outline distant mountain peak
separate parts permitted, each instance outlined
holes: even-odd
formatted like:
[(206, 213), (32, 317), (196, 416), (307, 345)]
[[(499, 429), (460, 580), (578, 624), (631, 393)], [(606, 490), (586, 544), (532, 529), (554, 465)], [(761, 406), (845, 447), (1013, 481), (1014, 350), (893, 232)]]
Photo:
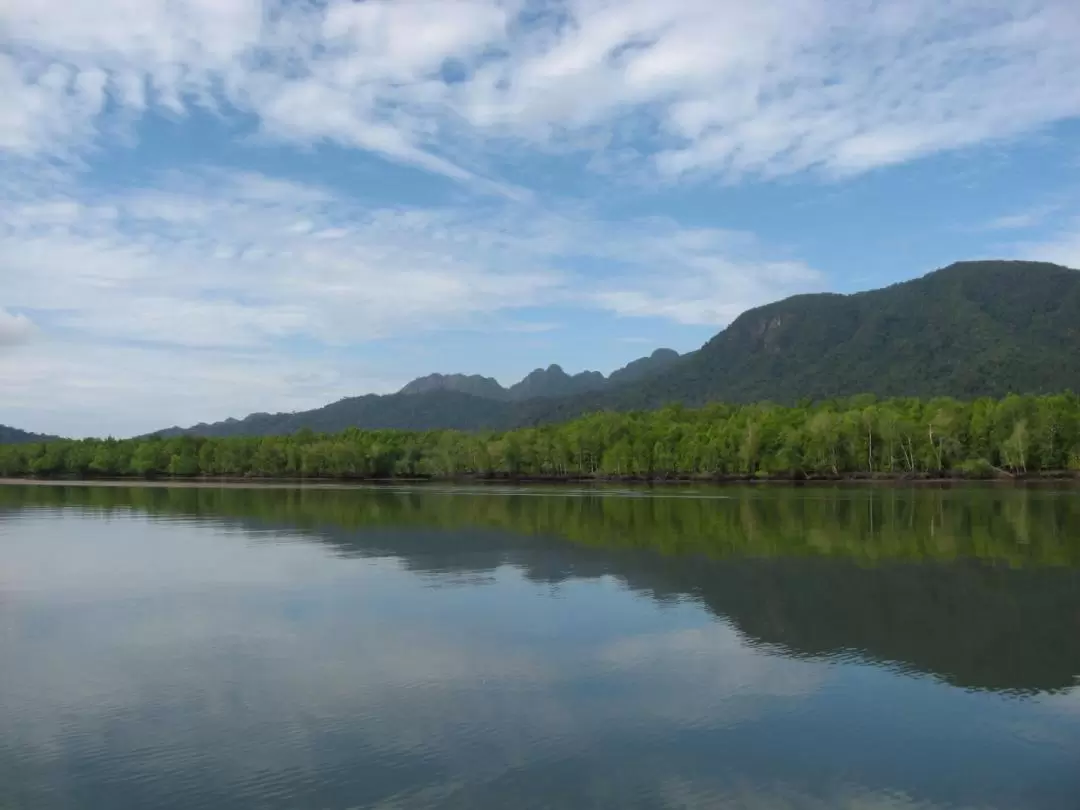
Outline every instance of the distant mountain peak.
[(647, 357), (638, 359), (615, 371), (608, 378), (609, 384), (620, 385), (635, 381), (651, 375), (658, 374), (680, 359), (681, 355), (677, 352), (668, 348), (658, 348)]
[(604, 386), (606, 379), (602, 373), (594, 371), (586, 371), (573, 375), (567, 374), (559, 364), (551, 364), (546, 369), (538, 368), (507, 390), (512, 399), (521, 400), (543, 397), (556, 397), (570, 395), (598, 389)]
[(453, 374), (444, 374), (434, 373), (415, 379), (402, 388), (398, 393), (405, 394), (421, 394), (433, 391), (455, 391), (488, 398), (501, 399), (506, 397), (507, 391), (494, 378), (477, 375)]
[[(1059, 265), (1018, 261), (965, 261), (880, 289), (850, 294), (818, 293), (795, 296), (746, 311), (699, 349), (683, 355), (662, 347), (607, 376), (594, 371), (568, 375), (558, 363), (537, 369), (508, 389), (477, 375), (428, 375), (426, 393), (354, 397), (311, 411), (220, 423), (187, 431), (209, 435), (261, 435), (293, 432), (303, 427), (328, 431), (354, 426), (374, 428), (497, 430), (556, 422), (599, 410), (645, 410), (677, 402), (692, 406), (712, 402), (796, 401), (830, 399), (858, 395), (971, 398), (1019, 393), (1040, 394), (1080, 389), (1080, 272)], [(451, 389), (463, 380), (483, 381), (489, 397)]]
[(0, 425), (0, 444), (20, 444), (47, 441), (58, 437), (42, 434), (38, 434), (3, 425)]
[(519, 401), (537, 398), (561, 397), (601, 390), (610, 383), (619, 384), (658, 372), (681, 356), (673, 350), (660, 347), (647, 357), (640, 358), (615, 371), (608, 377), (597, 371), (586, 371), (569, 375), (558, 362), (536, 368), (519, 381), (508, 388), (501, 386), (494, 378), (475, 375), (434, 373), (415, 379), (400, 389), (398, 393), (408, 395), (426, 394), (438, 391), (455, 391), (489, 399)]

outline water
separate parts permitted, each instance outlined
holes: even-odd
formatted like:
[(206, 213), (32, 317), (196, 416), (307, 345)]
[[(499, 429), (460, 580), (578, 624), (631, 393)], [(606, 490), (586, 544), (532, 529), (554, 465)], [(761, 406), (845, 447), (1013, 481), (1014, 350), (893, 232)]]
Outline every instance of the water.
[(0, 809), (149, 808), (204, 809), (493, 808), (1078, 808), (1080, 800), (1080, 490), (671, 489), (658, 491), (242, 490), (175, 488), (0, 487)]

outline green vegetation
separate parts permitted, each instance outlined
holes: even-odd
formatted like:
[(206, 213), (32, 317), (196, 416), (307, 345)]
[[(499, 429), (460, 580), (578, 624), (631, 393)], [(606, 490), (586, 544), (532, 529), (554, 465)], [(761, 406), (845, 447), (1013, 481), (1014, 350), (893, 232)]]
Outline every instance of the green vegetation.
[(282, 435), (303, 429), (335, 433), (348, 427), (410, 429), (504, 430), (561, 422), (599, 411), (653, 410), (676, 402), (692, 408), (712, 402), (747, 403), (769, 401), (785, 404), (870, 393), (880, 397), (1003, 397), (1010, 393), (1043, 394), (1080, 389), (1080, 272), (1048, 263), (986, 261), (959, 263), (905, 283), (853, 295), (800, 295), (746, 312), (697, 351), (680, 357), (664, 353), (612, 374), (604, 385), (584, 374), (571, 378), (561, 371), (533, 372), (507, 399), (490, 380), (486, 388), (454, 378), (428, 379), (410, 389), (418, 393), (348, 398), (312, 411), (289, 414), (256, 414), (244, 419), (197, 426), (185, 432), (205, 436)]
[(649, 480), (679, 478), (802, 478), (882, 475), (900, 477), (951, 475), (966, 477), (1015, 476), (1080, 469), (1080, 396), (1064, 395), (978, 400), (966, 403), (946, 398), (878, 400), (868, 395), (846, 400), (792, 407), (763, 404), (743, 406), (716, 404), (694, 410), (675, 406), (644, 413), (598, 413), (563, 424), (494, 433), (369, 431), (353, 428), (331, 435), (302, 431), (291, 436), (214, 438), (190, 437), (56, 441), (0, 447), (0, 476), (83, 477), (227, 477), (356, 479), (417, 478), (632, 478)]

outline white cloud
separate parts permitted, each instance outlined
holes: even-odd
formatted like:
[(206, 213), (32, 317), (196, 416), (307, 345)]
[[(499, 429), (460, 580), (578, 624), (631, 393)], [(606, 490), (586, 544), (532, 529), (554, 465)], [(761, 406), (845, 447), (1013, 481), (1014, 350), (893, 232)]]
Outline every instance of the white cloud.
[(1050, 217), (1063, 208), (1059, 202), (1034, 206), (998, 217), (987, 223), (984, 227), (989, 230), (1002, 230), (1002, 231), (1031, 229), (1042, 224)]
[[(3, 293), (7, 305), (44, 312), (50, 326), (92, 336), (182, 346), (229, 348), (265, 347), (278, 338), (304, 336), (334, 345), (465, 324), (484, 314), (556, 303), (606, 309), (621, 314), (665, 317), (686, 323), (722, 325), (742, 311), (782, 294), (818, 287), (822, 277), (799, 262), (762, 259), (763, 250), (749, 235), (715, 229), (688, 229), (660, 218), (615, 224), (591, 218), (582, 209), (563, 212), (513, 204), (461, 209), (362, 208), (323, 189), (247, 174), (209, 171), (168, 178), (160, 186), (130, 190), (102, 199), (77, 187), (14, 204), (0, 220), (0, 242), (10, 274)], [(617, 270), (598, 275), (579, 268), (582, 259)]]
[[(69, 180), (11, 182), (0, 218), (0, 252), (4, 257), (0, 309), (0, 344), (29, 336), (31, 313), (38, 340), (0, 356), (0, 384), (5, 392), (0, 421), (59, 433), (130, 433), (265, 410), (309, 409), (342, 396), (397, 389), (412, 375), (400, 370), (395, 380), (362, 365), (348, 375), (332, 366), (335, 352), (378, 340), (453, 328), (523, 332), (551, 330), (551, 312), (518, 316), (543, 307), (582, 308), (720, 327), (739, 312), (782, 295), (820, 287), (821, 275), (800, 263), (775, 259), (749, 235), (715, 229), (692, 229), (658, 218), (616, 224), (597, 219), (586, 207), (561, 210), (502, 200), (466, 208), (363, 207), (324, 188), (256, 174), (208, 168), (163, 176), (159, 182), (105, 194)], [(320, 360), (307, 359), (294, 340), (318, 348)]]
[(3, 292), (7, 304), (49, 311), (50, 325), (102, 337), (206, 347), (256, 347), (278, 338), (301, 335), (332, 343), (344, 343), (460, 323), (472, 315), (536, 302), (559, 283), (559, 275), (535, 261), (526, 264), (499, 235), (480, 230), (454, 212), (393, 209), (364, 210), (321, 189), (251, 175), (208, 172), (202, 176), (172, 177), (159, 187), (129, 190), (103, 202), (75, 188), (61, 195), (14, 206), (0, 224), (0, 244), (13, 276)]
[[(766, 252), (746, 235), (714, 229), (686, 229), (665, 221), (654, 221), (623, 242), (612, 240), (619, 250), (611, 250), (611, 257), (633, 262), (639, 269), (607, 282), (592, 294), (597, 305), (620, 315), (658, 317), (684, 324), (718, 326), (726, 324), (746, 310), (791, 294), (820, 289), (824, 281), (822, 274), (800, 261), (773, 260), (762, 256)], [(653, 268), (652, 273), (639, 268)]]
[(318, 407), (342, 397), (364, 392), (388, 393), (401, 386), (399, 380), (387, 380), (359, 363), (350, 363), (326, 357), (305, 357), (267, 351), (193, 350), (164, 346), (142, 347), (90, 342), (76, 338), (67, 340), (42, 339), (10, 352), (0, 351), (0, 388), (3, 392), (0, 423), (71, 436), (131, 436), (175, 424), (187, 425), (261, 411), (290, 411)]
[(1080, 270), (1080, 218), (1076, 218), (1064, 228), (1041, 242), (1031, 242), (1019, 246), (1018, 253), (1022, 258), (1034, 260), (1051, 262)]
[(734, 179), (747, 174), (774, 176), (816, 167), (838, 175), (859, 172), (945, 150), (1007, 138), (1080, 114), (1080, 61), (1075, 46), (1080, 20), (1072, 0), (764, 0), (750, 4), (733, 0), (568, 0), (543, 4), (514, 0), (379, 0), (294, 4), (240, 0), (224, 3), (189, 0), (71, 0), (62, 14), (35, 0), (9, 0), (0, 15), (7, 53), (0, 57), (0, 149), (19, 154), (55, 154), (87, 146), (106, 129), (154, 108), (181, 114), (194, 107), (256, 115), (265, 136), (305, 145), (330, 140), (497, 191), (513, 191), (483, 178), (483, 149), (580, 149), (643, 159), (664, 177), (706, 172)]
[(8, 312), (0, 306), (0, 350), (4, 347), (22, 343), (26, 341), (34, 331), (34, 327), (29, 318), (22, 314)]
[(988, 223), (986, 227), (991, 230), (1017, 230), (1026, 229), (1038, 224), (1045, 215), (1040, 212), (1034, 211), (1030, 211), (998, 217)]

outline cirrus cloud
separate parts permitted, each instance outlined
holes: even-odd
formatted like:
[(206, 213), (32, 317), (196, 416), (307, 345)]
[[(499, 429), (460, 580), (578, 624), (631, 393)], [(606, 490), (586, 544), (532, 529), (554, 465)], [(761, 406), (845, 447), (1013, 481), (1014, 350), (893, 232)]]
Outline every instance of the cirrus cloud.
[(105, 193), (75, 181), (16, 184), (0, 217), (0, 252), (4, 257), (0, 344), (28, 335), (29, 319), (14, 312), (32, 312), (41, 340), (0, 360), (0, 381), (6, 393), (3, 420), (63, 433), (128, 433), (269, 409), (310, 408), (345, 395), (394, 390), (425, 368), (389, 372), (341, 355), (360, 345), (451, 329), (509, 333), (551, 329), (551, 308), (719, 326), (741, 311), (777, 296), (821, 287), (823, 276), (805, 264), (780, 258), (746, 233), (686, 227), (666, 218), (640, 218), (629, 227), (597, 217), (586, 206), (544, 207), (499, 199), (469, 207), (371, 207), (321, 186), (241, 171), (207, 168), (164, 174), (153, 183)]
[(625, 150), (662, 178), (702, 172), (737, 179), (748, 174), (774, 176), (817, 168), (833, 174), (856, 173), (946, 150), (1010, 137), (1080, 114), (1080, 61), (1073, 46), (1080, 29), (1080, 11), (1068, 0), (913, 0), (879, 3), (868, 0), (766, 0), (752, 4), (728, 0), (628, 0), (616, 4), (602, 0), (436, 0), (300, 3), (252, 0), (218, 3), (164, 0), (72, 0), (61, 15), (33, 0), (12, 0), (2, 13), (5, 51), (0, 54), (0, 87), (7, 102), (0, 118), (0, 148), (17, 154), (56, 153), (88, 145), (105, 129), (157, 109), (179, 115), (196, 108), (254, 116), (266, 136), (295, 143), (338, 142), (465, 182), (487, 182), (483, 155), (495, 149)]

